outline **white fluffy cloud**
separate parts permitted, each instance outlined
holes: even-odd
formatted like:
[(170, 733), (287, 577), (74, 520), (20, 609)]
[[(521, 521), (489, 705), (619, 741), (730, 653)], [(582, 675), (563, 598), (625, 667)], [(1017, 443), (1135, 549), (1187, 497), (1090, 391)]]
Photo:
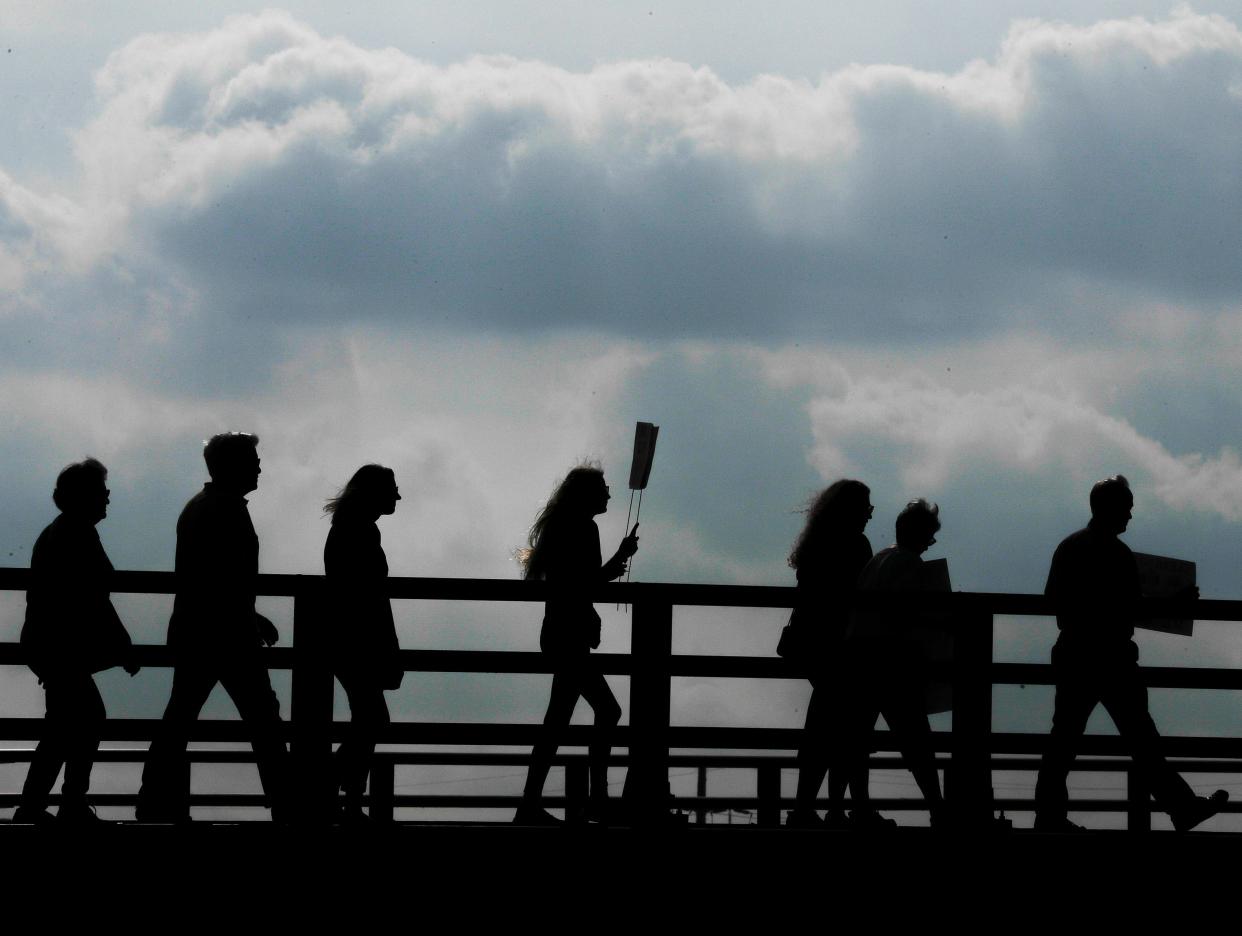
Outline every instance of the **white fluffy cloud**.
[(811, 82), (770, 75), (732, 86), (707, 69), (667, 60), (614, 62), (579, 73), (534, 61), (488, 56), (443, 66), (321, 35), (284, 13), (237, 17), (208, 33), (141, 36), (113, 54), (97, 76), (99, 115), (75, 137), (81, 177), (62, 191), (26, 187), (0, 175), (0, 282), (12, 291), (55, 264), (79, 270), (113, 257), (122, 269), (150, 261), (197, 292), (210, 314), (286, 322), (372, 315), (453, 328), (539, 328), (586, 323), (628, 335), (947, 336), (1002, 327), (1016, 317), (1070, 331), (1087, 332), (1140, 294), (1210, 306), (1242, 296), (1233, 232), (1242, 197), (1234, 166), (1242, 111), (1242, 35), (1229, 20), (1182, 11), (1162, 21), (1123, 20), (1082, 27), (1035, 22), (1017, 23), (994, 57), (947, 75), (891, 65), (854, 65)]

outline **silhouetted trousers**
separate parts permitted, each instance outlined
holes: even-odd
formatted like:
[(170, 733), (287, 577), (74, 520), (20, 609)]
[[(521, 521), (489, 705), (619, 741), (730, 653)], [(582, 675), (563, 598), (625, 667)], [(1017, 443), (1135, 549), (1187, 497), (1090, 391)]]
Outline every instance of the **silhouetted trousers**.
[(44, 682), (46, 709), (44, 736), (36, 748), (23, 788), (20, 803), (21, 807), (42, 811), (47, 808), (52, 789), (63, 765), (65, 774), (62, 790), (62, 804), (84, 804), (94, 760), (106, 715), (104, 704), (92, 677), (86, 674), (47, 677)]
[(1132, 642), (1106, 655), (1084, 653), (1066, 645), (1060, 637), (1051, 654), (1057, 681), (1052, 729), (1038, 775), (1035, 797), (1038, 816), (1050, 819), (1066, 818), (1068, 802), (1066, 779), (1075, 758), (1077, 745), (1095, 706), (1102, 702), (1128, 746), (1143, 782), (1163, 811), (1176, 812), (1191, 804), (1196, 796), (1188, 784), (1168, 763), (1158, 749), (1159, 734), (1148, 710), (1148, 691), (1141, 678), (1137, 661), (1137, 647)]
[(334, 768), (337, 786), (345, 795), (348, 805), (359, 805), (365, 791), (378, 738), (391, 719), (383, 690), (372, 678), (337, 673), (338, 679), (345, 690), (350, 707), (351, 719), (346, 737), (339, 746), (334, 757)]
[(911, 773), (929, 805), (936, 809), (942, 800), (930, 725), (927, 715), (927, 691), (926, 660), (900, 647), (869, 647), (859, 652), (861, 697), (857, 705), (858, 719), (856, 732), (852, 733), (855, 746), (849, 765), (855, 775), (850, 778), (854, 799), (862, 808), (869, 802), (867, 778), (869, 754), (874, 747), (872, 738), (877, 719), (882, 714), (906, 766)]
[(620, 721), (621, 709), (605, 678), (595, 665), (588, 648), (568, 649), (550, 648), (546, 628), (541, 640), (541, 648), (554, 659), (554, 672), (550, 697), (543, 723), (543, 731), (532, 751), (530, 768), (524, 791), (524, 798), (531, 803), (541, 796), (545, 780), (564, 730), (570, 722), (579, 697), (587, 701), (594, 713), (594, 734), (588, 750), (591, 798), (597, 800), (606, 799), (608, 790), (607, 769), (611, 748), (612, 730)]
[(268, 673), (254, 650), (252, 657), (245, 652), (237, 653), (240, 658), (208, 664), (198, 663), (179, 663), (175, 666), (170, 699), (149, 751), (139, 794), (139, 811), (153, 818), (176, 821), (189, 815), (190, 763), (186, 750), (191, 729), (215, 685), (220, 682), (233, 701), (243, 722), (248, 728), (264, 792), (276, 819), (287, 803), (288, 783), (288, 758), (286, 746), (280, 735), (279, 701), (272, 687)]
[[(852, 689), (847, 669), (839, 664), (822, 668), (812, 679), (813, 690), (808, 704), (802, 740), (797, 755), (798, 768), (797, 805), (801, 808), (813, 808), (821, 785), (829, 769), (844, 768), (854, 748), (850, 734), (858, 719), (856, 689)], [(830, 809), (840, 809), (847, 777), (834, 775), (830, 791)]]

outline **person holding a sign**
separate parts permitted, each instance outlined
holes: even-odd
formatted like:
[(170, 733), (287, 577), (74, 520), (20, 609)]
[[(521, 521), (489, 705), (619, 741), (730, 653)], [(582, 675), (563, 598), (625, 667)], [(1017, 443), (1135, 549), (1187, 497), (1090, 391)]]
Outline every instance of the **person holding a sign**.
[(620, 720), (621, 710), (603, 674), (592, 662), (590, 651), (601, 643), (601, 620), (591, 601), (591, 591), (600, 583), (621, 577), (638, 546), (637, 523), (608, 562), (602, 561), (599, 533), (593, 517), (606, 512), (610, 494), (601, 469), (595, 465), (582, 465), (571, 470), (542, 509), (530, 531), (527, 550), (522, 555), (525, 579), (546, 581), (548, 590), (539, 648), (552, 662), (553, 678), (542, 738), (534, 747), (522, 802), (513, 821), (518, 824), (546, 825), (560, 822), (540, 806), (544, 783), (558, 745), (560, 732), (568, 725), (579, 697), (584, 697), (595, 713), (595, 738), (589, 749), (590, 794), (587, 818), (607, 823), (609, 815), (607, 768), (612, 730)]
[[(1133, 639), (1141, 590), (1138, 566), (1133, 553), (1119, 538), (1132, 518), (1133, 496), (1127, 480), (1119, 475), (1097, 482), (1090, 494), (1091, 519), (1087, 527), (1067, 537), (1054, 552), (1045, 592), (1055, 605), (1059, 635), (1051, 654), (1057, 681), (1052, 729), (1039, 771), (1035, 796), (1037, 830), (1060, 832), (1082, 829), (1067, 818), (1068, 798), (1066, 780), (1075, 756), (1075, 747), (1096, 704), (1103, 703), (1127, 743), (1143, 781), (1161, 809), (1168, 812), (1177, 831), (1189, 830), (1217, 812), (1229, 796), (1221, 789), (1209, 797), (1198, 796), (1160, 753), (1158, 732), (1148, 710), (1148, 692), (1138, 668), (1138, 648)], [(1198, 597), (1192, 585), (1185, 597)]]
[[(861, 716), (854, 736), (857, 749), (852, 760), (856, 774), (849, 779), (855, 808), (870, 813), (867, 762), (876, 719), (882, 713), (929, 808), (932, 826), (943, 826), (946, 817), (927, 714), (928, 681), (926, 652), (917, 630), (927, 624), (906, 612), (881, 610), (856, 612), (849, 642), (862, 695), (859, 706)], [(940, 526), (938, 506), (919, 499), (909, 503), (896, 519), (896, 545), (883, 549), (868, 562), (859, 579), (858, 591), (915, 592), (937, 590), (921, 555), (935, 543)]]
[[(845, 736), (853, 699), (845, 653), (845, 642), (851, 604), (859, 576), (873, 554), (864, 530), (873, 512), (869, 488), (860, 481), (845, 479), (834, 482), (815, 499), (807, 513), (807, 521), (789, 557), (789, 565), (796, 570), (798, 599), (777, 651), (780, 655), (809, 670), (813, 688), (798, 756), (799, 773), (795, 807), (787, 818), (788, 826), (810, 828), (822, 827), (843, 828), (849, 825), (844, 809), (848, 775), (841, 755), (847, 747)], [(828, 777), (828, 812), (822, 820), (814, 807), (825, 773)], [(855, 821), (865, 821), (860, 813)]]

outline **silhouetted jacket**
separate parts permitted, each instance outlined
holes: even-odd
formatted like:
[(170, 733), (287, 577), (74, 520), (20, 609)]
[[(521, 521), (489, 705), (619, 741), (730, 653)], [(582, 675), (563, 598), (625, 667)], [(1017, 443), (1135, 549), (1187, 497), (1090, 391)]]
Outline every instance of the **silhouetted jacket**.
[(548, 588), (540, 647), (548, 651), (586, 651), (599, 645), (601, 620), (589, 597), (597, 584), (609, 578), (603, 566), (598, 528), (592, 518), (570, 518), (548, 526), (543, 533), (540, 545), (544, 575)]
[(61, 514), (38, 536), (31, 557), (32, 576), (20, 642), (27, 653), (30, 667), (41, 680), (61, 674), (83, 676), (123, 663), (132, 643), (109, 598), (113, 567), (104, 550), (93, 523)]
[(373, 521), (353, 519), (338, 515), (331, 526), (324, 549), (325, 572), (328, 582), (328, 618), (334, 671), (343, 679), (363, 679), (387, 689), (399, 688), (403, 674), (399, 659), (399, 646), (390, 601), (385, 592), (388, 567), (378, 527)]
[(1045, 589), (1046, 596), (1053, 600), (1062, 644), (1086, 651), (1128, 651), (1133, 634), (1138, 600), (1141, 596), (1141, 586), (1137, 563), (1131, 550), (1113, 534), (1102, 532), (1093, 520), (1087, 527), (1070, 535), (1056, 548)]
[(796, 625), (809, 629), (808, 647), (816, 655), (832, 653), (845, 639), (850, 619), (850, 610), (860, 575), (872, 556), (872, 549), (865, 535), (860, 533), (843, 538), (833, 538), (803, 550), (797, 571), (797, 592)]
[[(925, 625), (926, 621), (907, 611), (892, 611), (881, 609), (865, 609), (855, 613), (851, 644), (865, 652), (892, 654), (904, 656), (921, 656), (924, 652), (913, 634), (914, 629)], [(923, 573), (923, 560), (917, 552), (894, 544), (880, 551), (868, 562), (859, 578), (858, 591), (884, 591), (899, 592), (928, 590)]]
[(209, 481), (186, 505), (178, 519), (175, 567), (177, 588), (167, 644), (176, 650), (227, 653), (258, 648), (261, 643), (255, 615), (259, 544), (244, 497), (224, 492)]

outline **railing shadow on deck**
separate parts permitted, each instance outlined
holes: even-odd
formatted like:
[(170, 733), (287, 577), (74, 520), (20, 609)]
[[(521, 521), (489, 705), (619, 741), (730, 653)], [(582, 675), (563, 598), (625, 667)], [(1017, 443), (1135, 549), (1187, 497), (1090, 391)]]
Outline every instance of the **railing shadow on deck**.
[[(797, 593), (790, 587), (629, 583), (601, 584), (595, 600), (632, 606), (631, 653), (595, 655), (604, 673), (630, 677), (630, 723), (617, 728), (612, 764), (628, 768), (627, 799), (635, 815), (661, 816), (674, 806), (703, 822), (708, 810), (753, 809), (759, 825), (775, 826), (792, 802), (782, 795), (781, 772), (795, 770), (794, 752), (802, 741), (801, 729), (674, 726), (669, 721), (673, 677), (804, 679), (806, 674), (777, 657), (672, 654), (673, 607), (790, 608)], [(946, 797), (965, 823), (985, 826), (996, 810), (1031, 811), (1032, 800), (993, 797), (993, 771), (1035, 771), (1046, 735), (992, 731), (992, 691), (995, 684), (1050, 685), (1054, 681), (1049, 665), (994, 662), (993, 629), (996, 615), (1051, 616), (1044, 596), (991, 593), (955, 593), (920, 597), (872, 595), (863, 599), (873, 604), (934, 614), (951, 623), (955, 644), (954, 663), (939, 667), (937, 675), (953, 682), (952, 730), (935, 734), (937, 758), (944, 771)], [(396, 808), (460, 810), (515, 808), (518, 797), (486, 794), (396, 794), (394, 780), (397, 765), (524, 766), (541, 727), (536, 724), (395, 722), (380, 743), (408, 749), (378, 752), (368, 798), (373, 818), (391, 819)], [(260, 575), (259, 594), (294, 598), (294, 646), (263, 650), (269, 669), (292, 670), (292, 699), (285, 731), (301, 776), (326, 776), (326, 760), (346, 725), (333, 722), (334, 683), (319, 614), (322, 576)], [(1120, 737), (1087, 735), (1075, 770), (1124, 774), (1128, 781), (1124, 799), (1077, 799), (1070, 803), (1074, 812), (1125, 812), (1129, 830), (1150, 830), (1153, 804), (1137, 780)], [(543, 602), (541, 583), (476, 579), (391, 578), (391, 598), (475, 602)], [(543, 655), (529, 651), (402, 650), (405, 671), (489, 674), (547, 674)], [(1164, 737), (1163, 750), (1183, 773), (1242, 773), (1242, 738)], [(756, 795), (669, 797), (669, 771), (674, 768), (732, 768), (756, 771)], [(1242, 690), (1242, 671), (1214, 668), (1149, 667), (1141, 670), (1151, 688)], [(1153, 617), (1185, 617), (1215, 621), (1242, 621), (1242, 602), (1210, 600), (1187, 602), (1148, 599), (1144, 610)], [(564, 807), (570, 819), (581, 816), (587, 795), (587, 764), (583, 754), (561, 753), (555, 762), (566, 767), (565, 795), (545, 797), (547, 806)], [(119, 571), (113, 580), (115, 593), (172, 594), (176, 587), (173, 573)], [(114, 717), (105, 724), (105, 742), (150, 742), (156, 720)], [(246, 743), (245, 727), (237, 721), (200, 720), (191, 740)], [(0, 718), (0, 743), (38, 740), (44, 723), (40, 718)], [(258, 794), (195, 794), (194, 806), (259, 807), (264, 799)], [(208, 751), (190, 749), (194, 763), (254, 763), (250, 750)], [(145, 667), (172, 666), (172, 654), (165, 646), (138, 646), (138, 661)], [(97, 762), (142, 763), (146, 749), (101, 749)], [(0, 591), (25, 591), (29, 569), (0, 568)], [(562, 748), (585, 748), (590, 728), (572, 725), (564, 734)], [(137, 794), (93, 794), (90, 801), (105, 806), (132, 806)], [(920, 810), (920, 799), (874, 799), (881, 810)], [(17, 643), (0, 643), (0, 664), (19, 665), (25, 661)], [(29, 762), (30, 749), (0, 747), (0, 763)], [(872, 768), (900, 767), (899, 757), (873, 755)], [(0, 808), (16, 806), (17, 790), (0, 792)], [(449, 748), (517, 748), (512, 752), (443, 750)], [(1227, 811), (1242, 812), (1242, 804), (1229, 804)], [(878, 750), (888, 750), (881, 732)]]

